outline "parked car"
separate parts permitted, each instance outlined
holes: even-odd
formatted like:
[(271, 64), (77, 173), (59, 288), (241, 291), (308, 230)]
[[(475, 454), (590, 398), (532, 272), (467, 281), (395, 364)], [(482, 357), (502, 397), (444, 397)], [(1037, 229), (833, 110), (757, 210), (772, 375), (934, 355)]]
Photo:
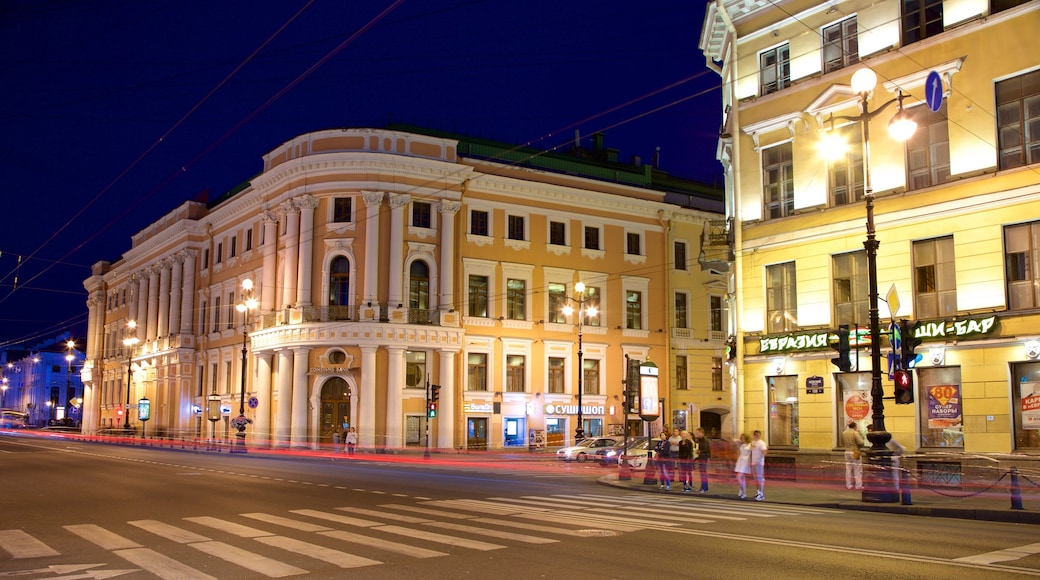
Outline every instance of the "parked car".
[[(619, 466), (619, 459), (625, 444), (624, 437), (614, 446), (594, 450), (594, 459), (604, 466)], [(627, 441), (627, 450), (626, 455), (630, 455), (642, 451), (646, 450), (649, 444), (649, 437), (636, 436), (634, 437), (629, 437)]]
[(631, 470), (643, 470), (646, 468), (647, 458), (657, 441), (656, 439), (643, 438), (639, 445), (634, 445), (625, 453), (623, 457), (619, 454), (617, 458), (618, 465), (620, 466), (623, 459)]
[(579, 441), (576, 445), (569, 447), (562, 448), (557, 451), (557, 458), (561, 459), (568, 462), (573, 460), (582, 463), (588, 460), (596, 450), (614, 446), (621, 440), (615, 437), (593, 437)]

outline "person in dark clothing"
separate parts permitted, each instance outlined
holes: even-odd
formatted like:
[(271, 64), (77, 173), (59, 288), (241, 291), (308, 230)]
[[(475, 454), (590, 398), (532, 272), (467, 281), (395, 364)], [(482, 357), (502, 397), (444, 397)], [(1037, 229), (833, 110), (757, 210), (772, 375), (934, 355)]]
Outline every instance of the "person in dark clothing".
[(670, 479), (669, 440), (667, 429), (661, 432), (660, 437), (654, 448), (655, 454), (654, 458), (659, 482), (659, 487), (670, 491)]
[(695, 448), (694, 441), (687, 430), (683, 430), (680, 434), (680, 441), (678, 447), (678, 457), (676, 462), (678, 468), (679, 478), (682, 483), (682, 492), (687, 493), (692, 492), (692, 475), (693, 463), (695, 455)]
[(711, 448), (710, 441), (705, 435), (703, 429), (697, 428), (695, 431), (694, 441), (695, 449), (695, 465), (700, 477), (700, 486), (699, 493), (706, 493), (708, 490), (708, 475), (709, 461), (711, 457)]

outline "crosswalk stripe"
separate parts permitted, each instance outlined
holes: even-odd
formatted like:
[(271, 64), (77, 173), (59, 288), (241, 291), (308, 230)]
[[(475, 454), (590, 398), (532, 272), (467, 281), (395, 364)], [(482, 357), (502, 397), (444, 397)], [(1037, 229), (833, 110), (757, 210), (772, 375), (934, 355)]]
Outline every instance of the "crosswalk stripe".
[(199, 517), (186, 517), (185, 520), (222, 531), (230, 534), (245, 538), (254, 538), (264, 536), (274, 535), (273, 533), (246, 526), (225, 520), (208, 516), (201, 516)]
[(664, 526), (668, 527), (681, 525), (681, 524), (659, 520), (654, 520), (639, 518), (633, 518), (621, 516), (601, 514), (593, 514), (588, 512), (576, 511), (554, 511), (553, 514), (568, 517), (577, 517), (630, 525), (637, 525), (643, 528), (651, 527)]
[(68, 525), (64, 526), (65, 529), (98, 546), (109, 551), (120, 549), (141, 548), (141, 545), (98, 526), (91, 524), (83, 524), (81, 525)]
[(535, 507), (517, 506), (508, 506), (493, 502), (476, 500), (440, 500), (426, 503), (430, 505), (444, 506), (467, 511), (475, 511), (481, 513), (496, 513), (500, 515), (510, 515), (519, 513), (544, 512), (548, 510)]
[(487, 551), (506, 548), (506, 546), (461, 538), (415, 529), (396, 526), (382, 526), (373, 529), (384, 532), (391, 533), (438, 543), (484, 551)]
[[(634, 510), (631, 508), (590, 508), (586, 511), (597, 513), (617, 514), (620, 509), (624, 509), (626, 516), (638, 521), (644, 517), (648, 518), (652, 517), (661, 520), (677, 521), (681, 523), (710, 523), (718, 519), (743, 519), (741, 518), (730, 518), (723, 516), (709, 516), (714, 519), (703, 519), (687, 514), (676, 513), (675, 511), (670, 512), (666, 512), (662, 510)], [(704, 517), (708, 517), (703, 514), (695, 514)]]
[[(628, 532), (645, 529), (646, 526), (626, 524), (612, 521), (608, 521), (586, 517), (588, 515), (571, 514), (567, 519), (568, 523), (579, 526), (595, 528), (606, 528), (617, 531)], [(515, 517), (545, 521), (547, 516), (543, 513), (521, 513), (515, 515)]]
[(483, 518), (479, 517), (471, 520), (478, 523), (485, 523), (542, 532), (572, 536), (584, 535), (577, 530), (560, 528), (509, 520), (503, 520), (492, 518)]
[(278, 525), (305, 532), (314, 532), (327, 531), (331, 529), (327, 527), (270, 514), (260, 513), (248, 513), (244, 514), (240, 514), (241, 516), (272, 524)]
[[(671, 508), (647, 508), (636, 506), (625, 506), (618, 508), (610, 508), (616, 510), (621, 509), (630, 514), (643, 513), (657, 517), (669, 517), (677, 519), (683, 519), (690, 516), (709, 517), (715, 520), (746, 521), (748, 517), (741, 517), (747, 514), (741, 514), (741, 516), (721, 515), (716, 510), (709, 508), (699, 508), (686, 506)], [(590, 511), (603, 511), (609, 508), (592, 508)]]
[(348, 516), (308, 509), (301, 509), (299, 510), (291, 510), (292, 513), (348, 525), (360, 527), (369, 527), (383, 525), (378, 522), (356, 518)]
[(174, 542), (184, 544), (198, 542), (209, 541), (210, 538), (195, 533), (175, 526), (154, 520), (140, 520), (128, 522), (129, 524)]
[(505, 531), (466, 525), (449, 522), (428, 522), (423, 525), (455, 531), (466, 532), (503, 539), (513, 540), (531, 544), (537, 544), (558, 543), (560, 540)]
[(418, 558), (428, 558), (449, 555), (446, 553), (372, 537), (340, 530), (319, 532), (319, 535), (323, 535), (336, 539), (405, 555)]
[(135, 548), (112, 551), (116, 555), (164, 580), (216, 580), (216, 578), (179, 562), (150, 549), (144, 548)]
[(560, 504), (572, 507), (576, 505), (579, 506), (603, 506), (605, 501), (591, 498), (572, 499), (560, 496), (539, 497), (537, 496), (521, 496), (525, 499), (551, 502), (554, 504)]
[(399, 514), (361, 508), (351, 507), (338, 507), (337, 510), (382, 518), (405, 523), (424, 523), (430, 521), (429, 519), (415, 517)]
[(321, 546), (282, 536), (269, 536), (256, 538), (256, 540), (267, 545), (280, 548), (324, 561), (342, 568), (355, 568), (382, 564), (382, 562)]
[(428, 515), (453, 519), (471, 519), (476, 516), (465, 514), (461, 514), (439, 510), (432, 509), (415, 506), (396, 504), (384, 504), (379, 506), (380, 508), (394, 509), (416, 513), (420, 513)]
[(22, 530), (0, 530), (0, 547), (9, 553), (13, 559), (19, 559), (41, 557), (56, 556), (61, 554)]
[(254, 551), (242, 549), (223, 542), (211, 541), (189, 544), (190, 546), (205, 553), (265, 576), (275, 578), (309, 573), (307, 571), (258, 554)]

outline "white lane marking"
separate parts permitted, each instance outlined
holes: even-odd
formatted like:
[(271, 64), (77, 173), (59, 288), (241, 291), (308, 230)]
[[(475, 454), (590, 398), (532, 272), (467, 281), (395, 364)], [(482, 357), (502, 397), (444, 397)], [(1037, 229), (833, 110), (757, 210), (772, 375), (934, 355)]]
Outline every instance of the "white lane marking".
[(446, 553), (372, 537), (340, 530), (325, 532), (319, 532), (319, 534), (343, 541), (362, 545), (417, 558), (428, 558), (448, 555)]
[(21, 530), (0, 530), (0, 548), (8, 552), (13, 559), (19, 559), (41, 557), (57, 556), (61, 554), (54, 550), (36, 538)]
[(270, 514), (260, 513), (246, 513), (240, 515), (244, 517), (258, 520), (264, 522), (291, 528), (305, 532), (314, 532), (327, 531), (332, 528)]
[(338, 514), (329, 513), (316, 510), (306, 509), (291, 510), (292, 513), (325, 520), (348, 525), (360, 527), (369, 527), (383, 525), (379, 522), (371, 521)]
[(122, 549), (141, 548), (141, 545), (98, 526), (93, 524), (85, 524), (81, 525), (70, 525), (64, 526), (65, 529), (82, 538), (106, 550), (115, 550)]
[(135, 549), (126, 549), (113, 551), (114, 554), (164, 580), (216, 580), (216, 578), (149, 549), (145, 548), (137, 548)]
[[(625, 524), (613, 521), (609, 521), (592, 517), (588, 514), (571, 514), (565, 519), (568, 524), (592, 528), (604, 528), (616, 531), (627, 532), (637, 531), (645, 529), (648, 526), (642, 525), (635, 525)], [(519, 513), (514, 517), (537, 520), (541, 522), (546, 522), (547, 518), (545, 513)]]
[(452, 519), (471, 519), (477, 516), (465, 514), (461, 514), (440, 510), (431, 509), (408, 505), (394, 504), (384, 504), (377, 507), (383, 508), (400, 510)]
[(399, 522), (416, 524), (417, 523), (424, 523), (430, 521), (429, 519), (415, 517), (399, 514), (361, 508), (349, 507), (338, 507), (337, 510), (342, 511), (381, 518)]
[(323, 561), (341, 568), (355, 568), (382, 564), (382, 562), (366, 558), (337, 550), (282, 536), (256, 537), (257, 541), (269, 546), (277, 547)]
[(708, 517), (712, 518), (712, 521), (719, 520), (746, 521), (748, 517), (737, 517), (718, 514), (710, 510), (689, 510), (684, 508), (668, 509), (661, 509), (641, 508), (633, 506), (625, 506), (621, 508), (612, 507), (610, 508), (589, 508), (588, 511), (592, 512), (623, 513), (633, 515), (642, 513), (653, 517), (683, 521), (695, 521), (690, 516)]
[(396, 526), (382, 526), (372, 529), (380, 531), (433, 542), (483, 551), (487, 551), (506, 548), (506, 546), (449, 536), (440, 533), (428, 532), (422, 530), (407, 528)]
[(200, 543), (188, 544), (192, 547), (210, 555), (266, 576), (275, 578), (309, 573), (307, 571), (260, 555), (253, 550), (245, 550), (222, 542), (213, 541)]
[(242, 525), (222, 519), (206, 516), (199, 517), (187, 517), (183, 519), (188, 521), (212, 528), (237, 536), (245, 538), (253, 538), (274, 535), (273, 533)]
[(521, 542), (531, 544), (538, 544), (559, 543), (558, 539), (547, 538), (492, 529), (465, 525), (449, 522), (428, 522), (423, 525), (450, 530), (464, 532)]
[(1040, 553), (1040, 543), (1034, 543), (1028, 545), (1006, 549), (970, 556), (955, 559), (955, 561), (985, 564), (989, 564), (997, 562), (1016, 560)]
[(154, 520), (139, 520), (128, 522), (129, 524), (174, 542), (184, 544), (188, 543), (210, 541), (208, 537), (168, 524)]
[(584, 536), (585, 534), (580, 531), (572, 529), (559, 528), (535, 524), (490, 518), (484, 518), (478, 517), (471, 520), (478, 523), (485, 523), (534, 531), (572, 536)]

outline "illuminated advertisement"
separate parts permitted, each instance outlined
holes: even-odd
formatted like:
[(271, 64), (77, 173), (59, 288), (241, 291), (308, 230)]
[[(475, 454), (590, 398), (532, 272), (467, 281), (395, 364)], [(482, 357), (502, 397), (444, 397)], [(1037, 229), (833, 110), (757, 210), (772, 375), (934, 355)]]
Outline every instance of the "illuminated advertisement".
[(1020, 390), (1022, 425), (1023, 429), (1040, 429), (1040, 382), (1020, 382)]
[(640, 370), (639, 414), (642, 419), (646, 421), (652, 421), (657, 419), (660, 415), (660, 406), (658, 376), (658, 367), (652, 363), (640, 365), (639, 372)]
[[(962, 423), (959, 385), (935, 385), (927, 388), (927, 421), (929, 429), (942, 429), (959, 428)], [(1039, 423), (1030, 428), (1040, 428)], [(1026, 401), (1023, 396), (1023, 409)], [(1038, 413), (1040, 413), (1040, 403), (1038, 405)]]

